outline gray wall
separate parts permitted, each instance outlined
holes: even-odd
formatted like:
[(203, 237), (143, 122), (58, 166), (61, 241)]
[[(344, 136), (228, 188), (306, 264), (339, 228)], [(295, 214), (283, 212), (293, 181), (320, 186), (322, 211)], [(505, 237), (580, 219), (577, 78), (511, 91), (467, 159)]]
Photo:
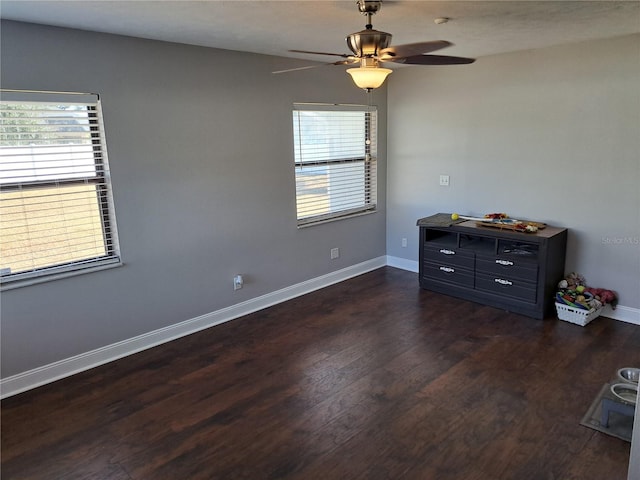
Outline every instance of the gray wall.
[[(481, 58), (473, 65), (431, 68), (404, 68), (394, 73), (389, 85), (388, 152), (387, 254), (409, 260), (417, 261), (417, 219), (440, 211), (476, 215), (497, 211), (569, 228), (567, 271), (580, 271), (591, 285), (619, 291), (621, 305), (639, 309), (640, 303), (640, 35), (617, 38)], [(439, 187), (439, 174), (450, 174), (450, 187)], [(409, 238), (408, 248), (401, 248), (401, 238)]]
[[(101, 94), (122, 255), (124, 267), (2, 292), (2, 377), (6, 377), (224, 308), (385, 254), (386, 91), (376, 90), (373, 100), (379, 107), (379, 213), (302, 229), (296, 227), (291, 108), (294, 102), (367, 103), (365, 92), (356, 89), (342, 67), (329, 67), (275, 76), (270, 71), (301, 65), (301, 61), (3, 21), (2, 26), (1, 84), (3, 88), (92, 92)], [(234, 292), (231, 281), (234, 273), (247, 275), (244, 289)], [(331, 247), (340, 247), (341, 257), (329, 260)]]

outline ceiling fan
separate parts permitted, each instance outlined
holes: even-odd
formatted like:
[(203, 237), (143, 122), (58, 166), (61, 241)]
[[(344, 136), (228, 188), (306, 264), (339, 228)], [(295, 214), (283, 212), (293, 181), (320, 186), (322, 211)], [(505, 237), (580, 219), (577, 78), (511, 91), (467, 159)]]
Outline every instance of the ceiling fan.
[(385, 62), (416, 65), (442, 65), (465, 64), (473, 63), (475, 59), (462, 57), (434, 55), (428, 53), (453, 45), (449, 41), (440, 40), (414, 43), (395, 46), (390, 46), (392, 34), (373, 29), (371, 17), (381, 9), (382, 0), (357, 0), (356, 4), (360, 12), (367, 17), (367, 23), (364, 30), (350, 34), (346, 38), (347, 45), (353, 54), (342, 54), (300, 50), (289, 50), (290, 52), (337, 56), (344, 59), (339, 61), (278, 71), (272, 73), (281, 73), (312, 68), (327, 65), (348, 65), (360, 63), (360, 67), (347, 69), (356, 85), (368, 91), (380, 87), (392, 70), (380, 66)]

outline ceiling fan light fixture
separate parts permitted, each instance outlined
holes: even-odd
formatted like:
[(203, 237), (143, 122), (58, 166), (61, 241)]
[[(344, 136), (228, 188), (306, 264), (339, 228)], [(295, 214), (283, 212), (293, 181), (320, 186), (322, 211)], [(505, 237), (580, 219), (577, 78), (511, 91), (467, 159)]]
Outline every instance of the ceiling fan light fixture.
[(357, 86), (368, 91), (374, 89), (379, 88), (384, 82), (388, 75), (392, 73), (392, 70), (386, 68), (367, 66), (362, 66), (360, 67), (347, 69), (347, 73), (351, 75), (352, 79)]

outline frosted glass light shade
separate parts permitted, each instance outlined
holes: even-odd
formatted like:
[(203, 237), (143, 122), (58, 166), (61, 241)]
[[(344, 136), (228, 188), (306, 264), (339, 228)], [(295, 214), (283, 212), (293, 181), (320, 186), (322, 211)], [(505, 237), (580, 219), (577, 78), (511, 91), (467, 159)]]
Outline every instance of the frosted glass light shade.
[(360, 66), (362, 67), (346, 69), (351, 76), (354, 82), (357, 86), (366, 90), (374, 89), (380, 87), (384, 82), (387, 76), (392, 73), (391, 69), (376, 67), (372, 67)]

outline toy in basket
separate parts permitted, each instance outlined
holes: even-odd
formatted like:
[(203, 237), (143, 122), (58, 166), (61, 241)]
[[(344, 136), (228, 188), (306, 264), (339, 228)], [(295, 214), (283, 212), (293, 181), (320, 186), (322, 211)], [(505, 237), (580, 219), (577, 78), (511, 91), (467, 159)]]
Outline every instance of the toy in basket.
[(558, 285), (559, 290), (556, 294), (555, 301), (556, 309), (559, 319), (583, 326), (584, 326), (600, 315), (605, 304), (610, 303), (614, 310), (617, 303), (617, 295), (613, 292), (609, 290), (590, 288), (586, 286), (584, 277), (575, 273), (569, 273)]

